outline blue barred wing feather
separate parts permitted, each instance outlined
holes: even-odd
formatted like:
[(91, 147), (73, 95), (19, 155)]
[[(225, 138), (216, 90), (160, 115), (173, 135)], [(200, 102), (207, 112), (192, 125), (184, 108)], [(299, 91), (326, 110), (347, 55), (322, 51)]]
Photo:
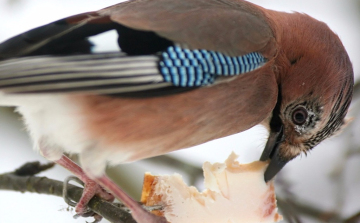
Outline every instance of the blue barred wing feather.
[(162, 59), (159, 64), (160, 65), (160, 69), (165, 81), (170, 82), (176, 86), (185, 87), (198, 87), (213, 84), (218, 77), (225, 76), (234, 76), (252, 71), (262, 66), (267, 60), (259, 53), (255, 52), (240, 56), (228, 56), (218, 52), (206, 50), (194, 50), (184, 49), (175, 45), (174, 47), (168, 47), (166, 51), (162, 53)]

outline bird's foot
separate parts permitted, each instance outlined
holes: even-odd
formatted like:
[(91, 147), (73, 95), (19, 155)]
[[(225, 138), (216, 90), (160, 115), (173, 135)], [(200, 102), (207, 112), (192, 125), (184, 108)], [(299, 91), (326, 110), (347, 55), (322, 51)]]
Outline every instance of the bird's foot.
[[(63, 193), (63, 197), (66, 203), (70, 205), (71, 206), (75, 207), (75, 212), (77, 213), (74, 217), (74, 218), (83, 217), (94, 217), (95, 221), (93, 223), (101, 222), (102, 216), (99, 215), (90, 210), (87, 206), (88, 203), (95, 195), (109, 202), (113, 202), (115, 197), (106, 191), (99, 185), (94, 181), (89, 178), (83, 178), (84, 182), (79, 179), (79, 178), (72, 176), (67, 178), (64, 182)], [(77, 203), (71, 200), (67, 195), (67, 186), (70, 181), (74, 181), (84, 186), (84, 190), (82, 195), (80, 199)]]
[[(63, 155), (60, 159), (55, 162), (69, 170), (77, 176), (81, 180), (75, 180), (86, 186), (84, 186), (84, 190), (81, 198), (79, 202), (74, 205), (75, 209), (79, 216), (89, 216), (87, 205), (91, 198), (96, 195), (108, 201), (114, 201), (114, 196), (121, 201), (128, 207), (134, 219), (139, 223), (167, 223), (167, 220), (163, 217), (156, 216), (152, 214), (143, 208), (138, 202), (133, 199), (124, 191), (119, 187), (110, 179), (105, 175), (101, 177), (95, 177), (94, 180), (90, 179), (80, 167), (70, 159), (67, 156)], [(99, 217), (101, 221), (101, 216), (94, 216)], [(106, 192), (109, 191), (110, 193)]]
[[(59, 160), (55, 161), (58, 164), (71, 171), (77, 177), (70, 177), (64, 182), (63, 195), (65, 202), (74, 207), (77, 214), (75, 217), (81, 216), (86, 217), (93, 216), (96, 222), (100, 221), (102, 217), (99, 215), (91, 211), (87, 206), (88, 202), (96, 195), (101, 198), (112, 203), (115, 197), (109, 193), (105, 190), (95, 181), (89, 178), (79, 166), (66, 156), (64, 154)], [(67, 195), (67, 186), (69, 181), (75, 181), (84, 186), (84, 190), (79, 202), (75, 202), (70, 200)]]

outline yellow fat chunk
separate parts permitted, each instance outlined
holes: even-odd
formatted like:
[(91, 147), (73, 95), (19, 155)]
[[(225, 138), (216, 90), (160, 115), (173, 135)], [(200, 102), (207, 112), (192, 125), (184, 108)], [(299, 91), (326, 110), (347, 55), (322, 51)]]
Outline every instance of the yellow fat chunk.
[(141, 201), (147, 206), (160, 205), (164, 207), (162, 211), (154, 211), (154, 214), (165, 216), (168, 222), (175, 223), (268, 223), (282, 221), (282, 216), (278, 214), (277, 209), (273, 182), (264, 183), (264, 171), (269, 163), (257, 161), (249, 164), (240, 164), (237, 160), (237, 156), (233, 152), (224, 163), (218, 163), (212, 164), (205, 162), (203, 166), (206, 189), (201, 193), (193, 186), (188, 187), (179, 174), (170, 175), (154, 176), (149, 173), (145, 174), (144, 184)]

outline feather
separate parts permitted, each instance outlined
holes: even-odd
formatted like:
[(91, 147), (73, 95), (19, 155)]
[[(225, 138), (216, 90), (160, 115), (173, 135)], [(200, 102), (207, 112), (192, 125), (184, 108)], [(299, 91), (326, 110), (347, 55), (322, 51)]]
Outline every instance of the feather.
[(27, 57), (8, 60), (0, 62), (0, 89), (6, 93), (25, 93), (48, 92), (73, 92), (82, 91), (98, 93), (115, 93), (141, 91), (171, 86), (173, 84), (164, 82), (162, 75), (159, 72), (157, 66), (159, 60), (158, 56), (127, 56), (122, 53), (105, 53), (101, 54), (97, 54), (70, 56), (45, 56)]

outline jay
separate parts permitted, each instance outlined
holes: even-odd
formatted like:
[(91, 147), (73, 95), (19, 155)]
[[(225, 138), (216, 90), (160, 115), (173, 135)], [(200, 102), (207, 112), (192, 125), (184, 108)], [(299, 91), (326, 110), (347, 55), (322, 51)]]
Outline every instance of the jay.
[[(269, 129), (269, 137), (260, 160), (271, 160), (264, 175), (265, 182), (271, 180), (290, 160), (310, 150), (322, 141), (340, 131), (346, 122), (345, 116), (352, 98), (353, 80), (352, 64), (338, 36), (331, 31), (326, 24), (300, 12), (288, 13), (269, 10), (242, 0), (131, 0), (94, 12), (85, 13), (65, 18), (20, 34), (0, 44), (0, 106), (17, 106), (17, 110), (22, 116), (36, 148), (45, 157), (67, 168), (85, 183), (84, 193), (76, 208), (77, 213), (84, 214), (87, 202), (96, 194), (109, 201), (115, 197), (123, 201), (130, 209), (136, 222), (167, 222), (164, 218), (154, 216), (145, 210), (105, 175), (105, 166), (134, 161), (197, 145), (215, 139), (244, 131), (260, 123)], [(111, 30), (117, 31), (119, 51), (110, 53), (93, 53), (89, 37)], [(65, 154), (79, 154), (80, 166), (71, 161)]]

